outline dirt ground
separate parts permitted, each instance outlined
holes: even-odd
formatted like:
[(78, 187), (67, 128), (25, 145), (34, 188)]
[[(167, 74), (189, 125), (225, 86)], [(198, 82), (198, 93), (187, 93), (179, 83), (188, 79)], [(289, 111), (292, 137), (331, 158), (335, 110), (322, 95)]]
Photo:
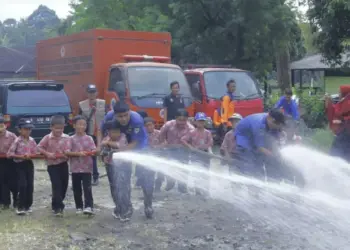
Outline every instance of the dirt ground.
[(156, 193), (154, 204), (155, 215), (153, 220), (146, 220), (143, 213), (142, 191), (138, 189), (133, 188), (132, 197), (135, 211), (131, 221), (123, 224), (111, 216), (113, 206), (107, 180), (104, 168), (100, 168), (100, 185), (93, 189), (96, 215), (90, 218), (83, 215), (76, 216), (75, 211), (72, 191), (69, 187), (66, 203), (67, 208), (63, 218), (56, 218), (52, 216), (50, 206), (50, 195), (51, 189), (49, 179), (43, 162), (36, 162), (33, 214), (22, 217), (16, 216), (13, 210), (0, 212), (0, 249), (13, 250), (24, 249), (28, 250), (35, 249), (131, 249), (236, 249), (260, 250), (267, 249), (311, 249), (310, 247), (304, 248), (299, 247), (291, 237), (270, 229), (262, 223), (253, 222), (245, 213), (224, 202), (208, 199), (195, 195), (191, 192), (187, 194), (180, 194), (175, 191)]

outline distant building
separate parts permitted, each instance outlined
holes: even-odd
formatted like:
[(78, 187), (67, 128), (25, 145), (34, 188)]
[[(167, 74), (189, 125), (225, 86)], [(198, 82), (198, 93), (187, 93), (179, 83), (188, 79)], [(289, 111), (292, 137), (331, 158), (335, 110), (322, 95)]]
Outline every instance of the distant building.
[[(325, 63), (320, 53), (315, 55), (308, 56), (298, 61), (292, 62), (290, 65), (292, 81), (292, 85), (298, 88), (307, 89), (313, 88), (315, 92), (321, 91), (334, 92), (338, 92), (339, 85), (344, 84), (350, 84), (350, 68), (345, 68), (339, 65), (331, 66)], [(342, 65), (346, 62), (350, 61), (350, 53), (346, 53), (342, 55)]]
[(1, 47), (0, 45), (0, 79), (13, 78), (36, 78), (36, 50), (35, 46), (31, 47), (19, 47), (15, 48)]

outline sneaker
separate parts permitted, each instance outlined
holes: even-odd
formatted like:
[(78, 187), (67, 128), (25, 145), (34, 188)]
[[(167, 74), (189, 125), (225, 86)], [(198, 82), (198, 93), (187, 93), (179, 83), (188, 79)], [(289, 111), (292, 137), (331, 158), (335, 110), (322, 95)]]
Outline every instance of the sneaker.
[(77, 209), (76, 212), (76, 214), (82, 214), (83, 213), (83, 209)]
[(93, 215), (94, 213), (92, 208), (90, 207), (88, 207), (84, 209), (83, 212), (84, 214), (89, 215)]
[(62, 217), (63, 215), (63, 210), (62, 209), (58, 209), (54, 211), (54, 216), (58, 217)]
[(17, 209), (16, 212), (17, 215), (24, 215), (27, 213), (22, 209)]
[(130, 221), (130, 217), (128, 216), (121, 216), (120, 219), (121, 222), (125, 222)]
[(153, 214), (154, 212), (152, 207), (145, 207), (144, 211), (145, 213), (146, 218), (151, 219), (153, 218)]
[(121, 222), (125, 222), (130, 221), (131, 217), (133, 213), (133, 209), (132, 208), (128, 210), (124, 215), (120, 215), (120, 220)]
[(25, 210), (27, 214), (28, 213), (32, 213), (33, 212), (31, 207)]
[(120, 215), (115, 209), (112, 214), (113, 217), (117, 219), (120, 219)]

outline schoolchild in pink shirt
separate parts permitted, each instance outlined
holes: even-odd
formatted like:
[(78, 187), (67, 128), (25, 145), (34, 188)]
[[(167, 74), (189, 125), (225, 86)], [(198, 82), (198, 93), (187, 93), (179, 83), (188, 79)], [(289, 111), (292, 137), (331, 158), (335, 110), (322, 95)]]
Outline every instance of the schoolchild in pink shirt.
[(128, 146), (127, 138), (125, 134), (121, 133), (120, 126), (118, 122), (112, 120), (105, 123), (105, 127), (109, 134), (102, 140), (101, 145), (101, 153), (102, 159), (105, 164), (108, 180), (110, 187), (111, 194), (115, 207), (113, 212), (113, 216), (119, 220), (121, 216), (120, 211), (120, 204), (118, 204), (118, 198), (116, 178), (117, 172), (117, 166), (113, 162), (113, 152), (118, 149), (122, 149)]
[(63, 211), (65, 206), (63, 202), (65, 198), (68, 186), (69, 179), (69, 175), (68, 158), (65, 154), (70, 151), (71, 145), (71, 141), (68, 135), (63, 133), (65, 125), (65, 117), (58, 115), (51, 118), (51, 133), (47, 135), (42, 139), (38, 145), (39, 152), (43, 154), (46, 158), (47, 169), (50, 177), (52, 190), (52, 210), (55, 216), (63, 216)]
[(17, 175), (13, 160), (5, 157), (9, 149), (17, 137), (15, 134), (7, 130), (4, 118), (0, 114), (0, 154), (3, 156), (0, 159), (0, 205), (3, 205), (3, 209), (9, 209), (11, 204), (11, 192), (13, 199), (13, 206), (16, 207), (17, 205), (18, 188), (17, 187)]
[(19, 136), (14, 142), (7, 153), (8, 157), (13, 158), (16, 165), (18, 185), (19, 191), (18, 201), (18, 205), (16, 213), (19, 215), (24, 215), (32, 212), (31, 207), (33, 203), (34, 181), (34, 165), (31, 156), (38, 154), (37, 145), (34, 139), (30, 136), (31, 132), (34, 127), (31, 121), (32, 120), (20, 119), (18, 126)]
[[(165, 144), (166, 147), (169, 147), (168, 152), (169, 150), (169, 157), (172, 159), (177, 160), (183, 163), (188, 164), (188, 153), (184, 150), (183, 145), (181, 138), (193, 130), (195, 128), (189, 123), (188, 118), (188, 112), (184, 109), (177, 110), (176, 119), (166, 122), (163, 126), (160, 131), (160, 142)], [(178, 183), (178, 190), (183, 193), (187, 193), (187, 180)], [(168, 191), (172, 189), (175, 184), (175, 180), (168, 176), (167, 177), (167, 184), (165, 190)]]
[[(242, 118), (243, 117), (239, 114), (235, 113), (229, 119), (232, 125), (232, 129), (226, 133), (224, 139), (220, 148), (220, 151), (221, 155), (228, 159), (233, 158), (236, 150), (236, 141), (234, 135), (235, 128)], [(229, 171), (232, 172), (236, 170), (232, 165), (233, 164), (229, 164)], [(226, 163), (222, 160), (221, 165), (223, 165)]]
[[(149, 117), (145, 118), (144, 119), (144, 123), (146, 130), (148, 134), (148, 144), (150, 148), (151, 149), (155, 149), (161, 146), (162, 144), (160, 141), (160, 131), (156, 129), (155, 128), (155, 122), (153, 118)], [(164, 176), (161, 172), (157, 172), (157, 177), (155, 181), (155, 185), (154, 190), (157, 192), (159, 192), (161, 188), (162, 184), (164, 180)]]
[[(184, 145), (189, 148), (195, 150), (192, 150), (190, 156), (191, 162), (197, 164), (206, 169), (209, 170), (210, 166), (210, 161), (211, 159), (209, 155), (204, 153), (202, 154), (198, 152), (201, 151), (208, 153), (211, 149), (213, 145), (213, 140), (211, 132), (205, 128), (205, 123), (207, 119), (206, 114), (200, 112), (195, 115), (195, 119), (196, 127), (194, 130), (183, 136), (181, 140)], [(206, 180), (209, 175), (203, 175), (203, 181), (196, 183), (196, 194), (201, 194), (200, 188), (204, 189), (207, 193), (209, 190), (209, 180)]]
[[(77, 215), (82, 213), (90, 215), (94, 214), (93, 207), (92, 182), (93, 164), (93, 160), (90, 154), (96, 152), (96, 146), (92, 137), (86, 134), (87, 123), (86, 119), (82, 116), (76, 116), (73, 120), (73, 125), (75, 130), (75, 134), (70, 137), (71, 141), (70, 146), (71, 146), (70, 151), (65, 154), (70, 157), (70, 168), (72, 175), (72, 183), (74, 198), (76, 209)], [(84, 201), (83, 203), (82, 195), (84, 195)]]

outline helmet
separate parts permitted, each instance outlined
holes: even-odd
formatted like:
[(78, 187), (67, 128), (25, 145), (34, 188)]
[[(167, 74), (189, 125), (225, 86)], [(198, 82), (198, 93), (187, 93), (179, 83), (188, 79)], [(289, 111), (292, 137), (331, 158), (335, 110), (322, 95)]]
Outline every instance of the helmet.
[(197, 114), (196, 112), (195, 119), (197, 121), (206, 121), (207, 119), (206, 115), (202, 112), (198, 112)]
[(234, 113), (229, 119), (229, 120), (234, 119), (238, 120), (242, 120), (243, 118), (240, 114), (236, 113)]

